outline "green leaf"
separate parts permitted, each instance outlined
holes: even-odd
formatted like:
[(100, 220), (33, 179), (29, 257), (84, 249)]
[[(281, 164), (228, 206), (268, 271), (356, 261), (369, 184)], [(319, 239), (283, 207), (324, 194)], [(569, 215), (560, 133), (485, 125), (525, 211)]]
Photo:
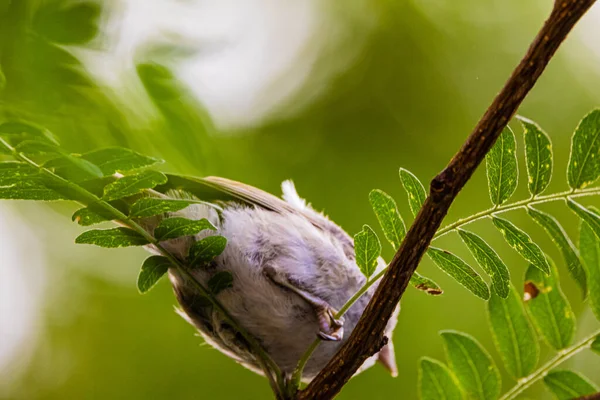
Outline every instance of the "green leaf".
[(233, 286), (233, 277), (231, 273), (227, 271), (220, 271), (210, 278), (208, 282), (208, 287), (211, 292), (215, 295), (219, 294), (223, 290), (229, 288)]
[(191, 203), (184, 200), (171, 200), (146, 197), (135, 202), (131, 207), (129, 216), (137, 218), (149, 217), (169, 212), (173, 212), (181, 210), (189, 206)]
[(64, 200), (68, 198), (60, 193), (47, 187), (39, 180), (26, 180), (22, 181), (19, 181), (7, 186), (0, 186), (0, 199), (25, 200), (48, 201)]
[(553, 216), (528, 206), (527, 210), (528, 214), (546, 231), (562, 253), (566, 263), (569, 273), (581, 289), (585, 298), (587, 291), (586, 275), (584, 268), (580, 259), (578, 250), (572, 242), (566, 232), (557, 220)]
[(374, 212), (380, 224), (385, 236), (396, 251), (399, 248), (401, 243), (405, 236), (406, 232), (405, 225), (397, 209), (397, 206), (393, 198), (381, 190), (372, 190), (369, 195), (369, 199)]
[(100, 168), (91, 162), (82, 158), (67, 154), (63, 154), (62, 158), (81, 172), (81, 177), (77, 180), (86, 180), (96, 178), (103, 178), (103, 173)]
[(494, 290), (500, 297), (505, 298), (509, 295), (509, 289), (510, 275), (507, 267), (503, 262), (495, 251), (479, 236), (471, 232), (460, 229), (458, 231), (461, 238), (484, 271), (489, 275), (492, 281), (492, 286)]
[(567, 172), (568, 184), (573, 189), (578, 189), (583, 188), (594, 182), (600, 175), (600, 110), (594, 110), (583, 118), (577, 127), (572, 137), (570, 158)]
[(517, 227), (511, 222), (496, 216), (492, 216), (493, 223), (503, 235), (507, 243), (514, 249), (527, 261), (548, 275), (550, 272), (550, 267), (548, 262), (540, 247), (532, 241), (529, 235)]
[(6, 78), (2, 70), (2, 66), (0, 64), (0, 91), (4, 90), (5, 86), (6, 86)]
[(472, 337), (463, 333), (452, 331), (444, 331), (440, 333), (444, 340), (445, 348), (450, 368), (458, 380), (460, 385), (467, 394), (469, 399), (478, 400), (496, 400), (500, 394), (501, 384), (501, 380), (499, 372), (492, 359), (485, 349)]
[(103, 174), (100, 168), (94, 164), (78, 155), (71, 154), (61, 151), (58, 156), (43, 163), (43, 167), (53, 170), (54, 173), (70, 181), (77, 182), (87, 181), (91, 179), (102, 178)]
[(24, 154), (28, 154), (53, 153), (60, 154), (61, 152), (60, 148), (54, 144), (43, 141), (33, 140), (24, 140), (15, 146), (15, 150), (19, 152)]
[(102, 171), (104, 175), (111, 175), (118, 172), (122, 173), (147, 167), (154, 165), (158, 163), (162, 163), (162, 160), (146, 156), (125, 148), (115, 147), (110, 147), (89, 152), (82, 155), (82, 158), (98, 166)]
[(580, 228), (580, 233), (579, 246), (582, 258), (586, 264), (589, 277), (589, 305), (597, 319), (600, 320), (600, 240), (594, 233), (591, 227), (586, 223), (582, 221)]
[(175, 217), (173, 218), (168, 218), (161, 221), (154, 231), (154, 235), (157, 240), (162, 241), (176, 238), (184, 236), (194, 235), (204, 230), (210, 229), (211, 230), (217, 230), (208, 220), (204, 218), (200, 220), (192, 220), (180, 217)]
[(511, 285), (509, 295), (505, 300), (493, 293), (488, 304), (488, 313), (496, 347), (501, 355), (507, 370), (511, 376), (517, 380), (528, 375), (534, 371), (538, 363), (540, 350), (536, 334), (533, 327), (527, 317), (522, 302), (515, 288)]
[(82, 226), (88, 226), (99, 223), (112, 220), (114, 218), (106, 214), (107, 213), (93, 211), (89, 207), (85, 207), (78, 210), (74, 213), (72, 217), (72, 221), (76, 222)]
[(598, 392), (599, 388), (586, 378), (577, 372), (566, 370), (553, 370), (544, 377), (544, 383), (549, 390), (555, 395), (558, 400), (569, 400)]
[(130, 229), (122, 227), (104, 230), (92, 230), (84, 232), (76, 238), (75, 242), (79, 244), (91, 244), (107, 248), (113, 248), (133, 246), (141, 246), (149, 243), (145, 238), (138, 233)]
[(419, 392), (419, 399), (424, 400), (462, 400), (463, 396), (457, 383), (450, 370), (442, 363), (434, 359), (424, 357), (420, 359), (418, 372)]
[(516, 152), (516, 143), (514, 134), (508, 125), (498, 138), (495, 144), (486, 156), (486, 167), (489, 192), (491, 200), (494, 205), (500, 205), (510, 198), (517, 186), (518, 180), (518, 170)]
[(439, 295), (443, 294), (443, 290), (439, 286), (438, 284), (429, 278), (421, 275), (415, 271), (411, 277), (409, 283), (418, 290), (423, 291), (430, 295)]
[(103, 198), (108, 201), (115, 200), (134, 195), (145, 189), (150, 189), (156, 186), (167, 182), (167, 177), (160, 172), (149, 170), (138, 174), (126, 176), (115, 181), (105, 187)]
[(600, 215), (593, 212), (580, 204), (569, 198), (568, 197), (567, 202), (568, 207), (578, 215), (584, 222), (588, 224), (596, 236), (600, 238)]
[(0, 199), (42, 200), (47, 201), (71, 199), (72, 200), (81, 201), (80, 196), (69, 187), (62, 184), (58, 184), (51, 178), (42, 173), (39, 169), (24, 163), (16, 162), (4, 162), (0, 164)]
[(552, 146), (549, 136), (534, 122), (528, 119), (521, 117), (517, 117), (523, 125), (526, 161), (528, 176), (528, 186), (529, 192), (533, 195), (541, 194), (547, 187), (551, 179), (553, 163)]
[(573, 338), (575, 327), (575, 317), (570, 305), (561, 290), (558, 279), (558, 273), (555, 266), (551, 263), (551, 275), (545, 275), (536, 268), (530, 265), (526, 271), (525, 280), (525, 284), (528, 289), (525, 299), (525, 305), (537, 329), (546, 342), (554, 349), (560, 350), (569, 346)]
[(591, 347), (590, 347), (592, 351), (600, 355), (600, 335), (598, 335), (594, 340), (591, 345)]
[(137, 285), (139, 292), (143, 294), (149, 291), (167, 272), (171, 264), (168, 258), (161, 256), (151, 256), (145, 260), (138, 276)]
[(32, 26), (36, 32), (51, 41), (66, 45), (82, 45), (94, 38), (98, 31), (98, 21), (102, 10), (100, 4), (93, 2), (78, 2), (74, 4), (56, 3), (45, 3), (37, 9), (33, 19)]
[(400, 168), (399, 173), (402, 184), (408, 196), (409, 204), (413, 216), (416, 216), (425, 201), (427, 194), (425, 188), (417, 177), (409, 171), (403, 168)]
[(0, 124), (0, 135), (4, 134), (21, 136), (24, 139), (38, 139), (59, 146), (58, 142), (52, 133), (46, 129), (30, 122), (16, 121), (11, 121)]
[(427, 253), (437, 266), (453, 278), (460, 284), (477, 296), (485, 300), (489, 299), (490, 293), (486, 283), (476, 271), (474, 270), (460, 258), (449, 252), (438, 248), (430, 247)]
[(373, 274), (376, 268), (378, 257), (380, 256), (382, 248), (380, 241), (374, 231), (367, 225), (363, 225), (363, 230), (354, 236), (354, 244), (356, 260), (358, 266), (362, 273), (368, 278)]
[(190, 261), (190, 266), (195, 267), (205, 265), (210, 262), (224, 251), (228, 240), (223, 236), (208, 236), (193, 243), (190, 249), (188, 257)]
[(34, 168), (27, 164), (20, 162), (11, 161), (7, 162), (0, 162), (0, 186), (10, 186), (25, 180), (37, 180), (41, 182), (41, 177), (38, 169)]

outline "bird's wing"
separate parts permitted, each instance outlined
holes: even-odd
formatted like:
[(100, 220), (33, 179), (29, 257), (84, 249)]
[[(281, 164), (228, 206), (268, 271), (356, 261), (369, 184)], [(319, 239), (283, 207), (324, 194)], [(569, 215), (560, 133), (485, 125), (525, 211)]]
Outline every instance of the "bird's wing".
[(239, 182), (224, 178), (218, 177), (206, 177), (200, 178), (171, 174), (167, 174), (168, 178), (168, 183), (157, 189), (162, 192), (170, 189), (186, 191), (204, 201), (235, 201), (257, 206), (272, 211), (281, 213), (286, 212), (297, 213), (299, 211), (283, 200), (271, 194), (257, 188)]
[(309, 207), (302, 209), (293, 206), (282, 199), (257, 188), (235, 181), (219, 177), (209, 177), (199, 178), (172, 174), (168, 174), (168, 183), (156, 189), (163, 193), (170, 189), (185, 191), (204, 201), (210, 202), (225, 201), (235, 201), (259, 207), (279, 213), (290, 213), (301, 215), (317, 228), (329, 233), (335, 237), (342, 245), (345, 253), (350, 259), (354, 259), (354, 250), (352, 238), (341, 228), (326, 217)]

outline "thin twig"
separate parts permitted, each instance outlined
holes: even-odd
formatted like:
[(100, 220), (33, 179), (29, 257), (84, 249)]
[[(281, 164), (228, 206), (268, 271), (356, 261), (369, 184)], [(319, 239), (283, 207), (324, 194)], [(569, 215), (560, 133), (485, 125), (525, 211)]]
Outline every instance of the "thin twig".
[(528, 388), (541, 379), (551, 370), (562, 363), (590, 346), (595, 339), (600, 334), (600, 330), (598, 330), (581, 341), (574, 345), (566, 349), (562, 350), (553, 358), (541, 367), (527, 377), (520, 379), (517, 385), (516, 385), (502, 396), (499, 400), (512, 400)]
[(354, 374), (367, 358), (379, 351), (386, 341), (383, 335), (388, 321), (405, 290), (412, 275), (454, 200), (495, 142), (497, 138), (544, 70), (556, 51), (573, 27), (596, 0), (556, 0), (552, 12), (523, 58), (464, 144), (445, 169), (431, 181), (429, 195), (416, 218), (351, 336), (326, 366), (312, 381), (307, 388), (297, 393), (296, 399), (332, 399)]

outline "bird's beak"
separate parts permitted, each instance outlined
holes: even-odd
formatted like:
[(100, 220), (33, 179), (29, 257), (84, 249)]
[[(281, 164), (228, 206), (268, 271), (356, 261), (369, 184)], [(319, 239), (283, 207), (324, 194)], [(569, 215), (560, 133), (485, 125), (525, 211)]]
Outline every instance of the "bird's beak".
[(395, 357), (395, 353), (393, 344), (390, 340), (379, 352), (377, 361), (385, 367), (390, 373), (392, 377), (397, 377), (398, 373)]

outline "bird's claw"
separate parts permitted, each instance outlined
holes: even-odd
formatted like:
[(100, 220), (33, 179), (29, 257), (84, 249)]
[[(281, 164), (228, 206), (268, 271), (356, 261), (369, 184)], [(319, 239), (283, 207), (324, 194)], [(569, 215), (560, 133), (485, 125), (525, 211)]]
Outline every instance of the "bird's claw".
[(338, 341), (342, 340), (344, 332), (343, 327), (343, 319), (336, 319), (334, 314), (338, 313), (329, 306), (322, 306), (317, 311), (317, 315), (319, 322), (320, 332), (319, 330), (318, 335), (322, 340), (331, 341)]

